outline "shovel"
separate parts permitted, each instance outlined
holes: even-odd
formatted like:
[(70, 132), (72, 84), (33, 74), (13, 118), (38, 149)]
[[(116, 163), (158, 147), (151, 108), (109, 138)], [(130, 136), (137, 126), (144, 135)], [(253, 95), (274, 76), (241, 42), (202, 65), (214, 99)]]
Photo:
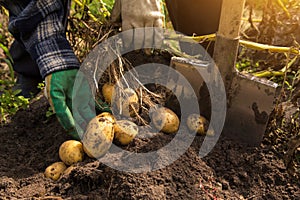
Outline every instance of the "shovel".
[[(237, 71), (235, 67), (235, 63), (238, 51), (239, 41), (239, 36), (241, 21), (245, 0), (223, 0), (219, 27), (214, 48), (213, 59), (220, 72), (225, 85), (227, 100), (227, 112), (224, 127), (222, 133), (223, 134), (241, 142), (256, 146), (260, 144), (264, 135), (268, 123), (269, 117), (274, 107), (274, 102), (278, 86), (276, 83), (247, 74), (243, 74)], [(195, 64), (195, 62), (187, 59), (173, 57), (171, 61), (171, 66), (184, 75), (189, 81), (197, 95), (199, 100), (200, 111), (207, 115), (206, 111), (209, 107), (207, 106), (208, 98), (207, 90), (205, 90), (205, 84), (202, 77), (196, 74), (194, 69), (199, 68), (204, 69), (206, 65), (200, 64)]]

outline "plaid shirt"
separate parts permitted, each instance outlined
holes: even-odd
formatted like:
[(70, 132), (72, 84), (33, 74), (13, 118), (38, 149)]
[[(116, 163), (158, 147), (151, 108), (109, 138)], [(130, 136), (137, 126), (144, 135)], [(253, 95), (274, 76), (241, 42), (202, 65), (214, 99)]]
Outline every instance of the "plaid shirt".
[(17, 40), (21, 42), (34, 60), (35, 60), (39, 68), (41, 74), (43, 78), (48, 75), (56, 71), (70, 69), (79, 68), (80, 64), (65, 36), (64, 17), (66, 15), (62, 0), (0, 0), (0, 4), (9, 10), (10, 14), (9, 25), (9, 30)]

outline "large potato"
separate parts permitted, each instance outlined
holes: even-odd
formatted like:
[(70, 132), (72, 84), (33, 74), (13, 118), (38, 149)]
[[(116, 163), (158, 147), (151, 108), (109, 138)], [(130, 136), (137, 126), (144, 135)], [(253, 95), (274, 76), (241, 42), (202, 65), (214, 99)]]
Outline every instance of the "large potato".
[(130, 121), (126, 120), (119, 120), (115, 123), (114, 128), (114, 130), (115, 138), (120, 144), (125, 145), (129, 144), (135, 137), (138, 133), (138, 126), (134, 123)]
[(139, 109), (139, 99), (137, 94), (134, 90), (130, 88), (126, 88), (123, 92), (124, 93), (120, 92), (118, 95), (116, 103), (118, 110), (123, 116), (129, 117), (133, 117), (135, 116)]
[(187, 121), (187, 125), (190, 131), (194, 132), (200, 135), (205, 135), (207, 131), (209, 123), (207, 119), (204, 117), (198, 114), (192, 114), (188, 116)]
[(178, 131), (180, 123), (178, 116), (171, 110), (170, 109), (165, 107), (163, 107), (156, 109), (151, 115), (152, 121), (155, 127), (159, 130), (166, 133), (174, 133)]
[(105, 83), (102, 87), (102, 92), (104, 99), (107, 103), (111, 103), (112, 101), (112, 99), (114, 91), (114, 84), (109, 83)]
[(85, 133), (82, 140), (84, 152), (90, 157), (93, 158), (99, 158), (105, 154), (111, 146), (113, 140), (114, 134), (113, 126), (114, 124), (110, 118), (104, 117), (100, 114), (92, 119), (89, 123), (88, 125)]
[(67, 168), (65, 164), (63, 163), (65, 162), (56, 162), (52, 164), (46, 168), (44, 173), (45, 177), (50, 178), (55, 181), (58, 180), (63, 173), (66, 169)]
[(78, 141), (74, 140), (70, 140), (66, 141), (60, 146), (59, 151), (59, 156), (62, 161), (67, 165), (71, 165), (82, 161), (84, 157), (84, 153), (82, 143)]

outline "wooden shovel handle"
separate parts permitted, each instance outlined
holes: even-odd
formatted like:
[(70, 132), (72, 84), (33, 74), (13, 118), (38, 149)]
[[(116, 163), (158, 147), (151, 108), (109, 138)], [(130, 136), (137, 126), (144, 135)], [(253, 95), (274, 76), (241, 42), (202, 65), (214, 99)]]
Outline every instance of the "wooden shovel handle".
[(235, 39), (239, 37), (240, 28), (241, 24), (241, 20), (243, 12), (245, 1), (246, 0), (223, 0), (221, 12), (218, 34), (222, 37), (229, 39)]
[(219, 28), (217, 34), (216, 40), (213, 57), (214, 61), (218, 68), (224, 81), (227, 93), (231, 86), (231, 82), (235, 71), (236, 71), (235, 67), (235, 63), (237, 55), (239, 42), (239, 35), (241, 23), (241, 19), (245, 2), (245, 0), (223, 0)]

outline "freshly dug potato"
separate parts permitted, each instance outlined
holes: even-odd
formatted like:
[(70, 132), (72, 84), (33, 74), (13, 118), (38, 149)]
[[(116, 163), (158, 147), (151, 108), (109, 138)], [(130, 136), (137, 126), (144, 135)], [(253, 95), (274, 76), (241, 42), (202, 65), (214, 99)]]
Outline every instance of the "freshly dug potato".
[(152, 114), (152, 120), (155, 127), (159, 130), (166, 133), (176, 133), (179, 128), (180, 122), (178, 117), (173, 111), (168, 108), (164, 107), (163, 107), (156, 109)]
[(84, 153), (82, 143), (78, 141), (74, 140), (70, 140), (66, 141), (60, 146), (59, 151), (59, 156), (62, 161), (67, 165), (71, 165), (82, 161), (84, 157)]
[(67, 168), (65, 164), (63, 163), (65, 162), (56, 162), (52, 164), (46, 168), (44, 173), (45, 177), (50, 178), (55, 181), (58, 180), (63, 173), (66, 169)]
[[(195, 132), (200, 135), (205, 135), (207, 131), (209, 123), (207, 119), (204, 117), (198, 114), (190, 114), (187, 120), (187, 125), (190, 131)], [(208, 134), (212, 134), (214, 133), (210, 133)]]
[(99, 158), (105, 154), (107, 152), (111, 145), (113, 140), (114, 134), (113, 126), (114, 124), (111, 119), (112, 118), (101, 116), (101, 114), (92, 119), (89, 123), (87, 127), (87, 128), (82, 140), (84, 152), (90, 157), (93, 158)]
[(114, 89), (114, 84), (109, 83), (105, 83), (102, 87), (102, 92), (104, 99), (107, 103), (111, 103), (113, 97)]
[(138, 133), (138, 126), (134, 123), (130, 121), (126, 120), (118, 120), (114, 125), (114, 130), (115, 138), (120, 144), (125, 145), (129, 144), (135, 137)]
[(137, 94), (134, 90), (130, 88), (126, 88), (124, 91), (124, 93), (119, 96), (118, 95), (118, 100), (116, 103), (118, 110), (123, 116), (130, 117), (134, 117), (139, 108), (139, 99)]

